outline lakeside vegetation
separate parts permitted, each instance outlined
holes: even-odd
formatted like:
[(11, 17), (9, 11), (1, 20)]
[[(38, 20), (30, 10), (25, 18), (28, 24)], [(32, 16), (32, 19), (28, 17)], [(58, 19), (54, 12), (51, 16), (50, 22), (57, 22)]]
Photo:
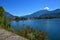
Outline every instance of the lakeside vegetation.
[[(0, 7), (0, 28), (2, 28), (6, 30), (10, 31), (17, 34), (30, 40), (44, 40), (48, 39), (48, 36), (46, 32), (43, 32), (40, 30), (32, 28), (30, 28), (30, 26), (24, 27), (23, 27), (19, 30), (15, 31), (15, 30), (11, 28), (9, 18), (3, 14), (5, 14), (5, 11), (3, 7)], [(19, 17), (16, 17), (16, 20), (19, 21)], [(23, 17), (22, 20), (25, 20)]]
[(17, 34), (26, 38), (30, 40), (47, 40), (48, 38), (48, 36), (46, 32), (43, 32), (40, 30), (32, 28), (29, 26), (25, 27), (21, 27), (23, 28), (21, 30), (17, 30), (16, 34), (17, 32)]

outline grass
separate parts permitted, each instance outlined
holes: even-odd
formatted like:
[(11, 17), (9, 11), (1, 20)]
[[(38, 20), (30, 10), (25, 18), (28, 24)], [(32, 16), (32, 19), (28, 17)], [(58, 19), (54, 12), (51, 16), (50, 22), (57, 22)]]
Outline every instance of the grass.
[(9, 26), (5, 28), (0, 26), (0, 27), (12, 32), (21, 36), (26, 38), (30, 40), (44, 40), (48, 39), (48, 36), (46, 32), (43, 32), (40, 30), (32, 28), (29, 27), (31, 26), (23, 27), (22, 28), (22, 29), (15, 31)]

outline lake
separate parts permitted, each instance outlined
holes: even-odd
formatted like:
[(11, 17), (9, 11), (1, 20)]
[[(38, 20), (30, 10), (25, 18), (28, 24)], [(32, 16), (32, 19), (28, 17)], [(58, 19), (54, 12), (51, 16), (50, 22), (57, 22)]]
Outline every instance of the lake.
[(19, 29), (20, 30), (22, 26), (27, 27), (25, 26), (29, 26), (33, 28), (37, 28), (48, 33), (48, 37), (52, 40), (60, 40), (60, 19), (41, 19), (37, 20), (30, 20), (18, 21), (11, 21), (11, 25), (13, 29), (18, 30)]

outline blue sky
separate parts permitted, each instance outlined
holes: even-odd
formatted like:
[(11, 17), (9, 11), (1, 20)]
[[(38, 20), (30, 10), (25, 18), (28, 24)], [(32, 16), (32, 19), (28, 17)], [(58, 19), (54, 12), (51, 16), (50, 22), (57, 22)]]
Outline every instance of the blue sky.
[(48, 7), (50, 11), (51, 10), (52, 10), (60, 8), (60, 0), (0, 0), (0, 6), (3, 6), (5, 10), (6, 11), (12, 14), (12, 15), (21, 16), (28, 15), (35, 12), (39, 10), (44, 10), (45, 7)]

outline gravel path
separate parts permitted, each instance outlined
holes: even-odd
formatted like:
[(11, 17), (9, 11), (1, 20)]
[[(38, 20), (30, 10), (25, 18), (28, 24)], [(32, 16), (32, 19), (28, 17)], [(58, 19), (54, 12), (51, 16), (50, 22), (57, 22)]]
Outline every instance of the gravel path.
[(0, 29), (0, 40), (28, 40), (20, 36), (10, 32), (3, 29)]

